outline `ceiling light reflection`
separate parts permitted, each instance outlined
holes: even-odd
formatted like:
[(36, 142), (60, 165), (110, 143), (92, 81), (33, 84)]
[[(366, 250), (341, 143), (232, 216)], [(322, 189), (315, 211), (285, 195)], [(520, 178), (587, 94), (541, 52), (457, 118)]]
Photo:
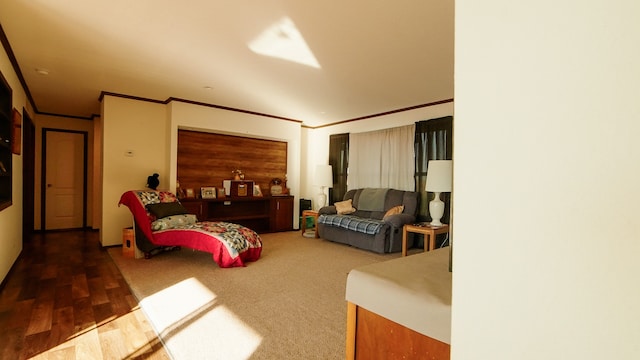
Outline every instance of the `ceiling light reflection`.
[(263, 55), (278, 58), (316, 68), (320, 68), (320, 65), (292, 20), (287, 17), (285, 17), (280, 20), (269, 27), (253, 40), (249, 44), (249, 48), (254, 52)]

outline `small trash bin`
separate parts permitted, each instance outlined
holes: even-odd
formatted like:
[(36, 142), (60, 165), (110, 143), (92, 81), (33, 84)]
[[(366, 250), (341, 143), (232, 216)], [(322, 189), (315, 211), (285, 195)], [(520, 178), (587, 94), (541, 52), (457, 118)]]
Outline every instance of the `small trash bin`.
[(123, 228), (123, 235), (122, 256), (129, 258), (135, 258), (135, 235), (133, 227)]

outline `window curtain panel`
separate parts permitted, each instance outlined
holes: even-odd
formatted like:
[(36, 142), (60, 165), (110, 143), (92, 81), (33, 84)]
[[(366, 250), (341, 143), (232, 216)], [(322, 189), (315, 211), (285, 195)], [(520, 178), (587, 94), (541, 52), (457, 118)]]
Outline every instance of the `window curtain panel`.
[[(434, 198), (434, 193), (429, 193), (425, 190), (428, 165), (428, 160), (452, 160), (452, 126), (453, 116), (444, 117), (416, 122), (415, 127), (415, 188), (421, 193), (420, 206), (418, 217), (418, 221), (432, 221), (428, 211), (428, 203)], [(445, 204), (445, 212), (441, 221), (449, 224), (450, 202), (451, 193), (441, 193), (441, 198)]]
[(349, 134), (349, 151), (348, 162), (349, 166), (348, 189), (371, 188), (392, 188), (401, 190), (414, 191), (415, 186), (414, 177), (415, 172), (414, 153), (415, 124), (405, 126), (362, 133)]
[(332, 167), (333, 179), (333, 188), (329, 188), (329, 205), (332, 205), (336, 202), (342, 201), (347, 190), (347, 177), (349, 148), (349, 133), (340, 134), (330, 135), (329, 154), (329, 163)]

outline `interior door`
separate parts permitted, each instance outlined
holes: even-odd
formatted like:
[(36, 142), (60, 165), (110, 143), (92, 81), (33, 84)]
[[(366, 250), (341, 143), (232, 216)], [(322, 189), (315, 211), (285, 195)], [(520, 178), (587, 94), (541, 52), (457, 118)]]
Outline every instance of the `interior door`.
[(80, 228), (85, 227), (85, 161), (86, 133), (76, 132), (50, 131), (45, 131), (45, 206), (45, 223), (43, 227), (46, 230)]

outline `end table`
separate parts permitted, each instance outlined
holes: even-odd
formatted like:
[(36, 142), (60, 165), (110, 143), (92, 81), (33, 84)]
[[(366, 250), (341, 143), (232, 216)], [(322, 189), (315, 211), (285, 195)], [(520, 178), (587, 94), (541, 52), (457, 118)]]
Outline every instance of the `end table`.
[(404, 225), (403, 229), (402, 246), (402, 256), (407, 256), (407, 235), (409, 232), (414, 233), (420, 233), (425, 235), (424, 240), (424, 251), (434, 250), (435, 246), (435, 239), (437, 234), (448, 233), (449, 231), (449, 224), (444, 224), (440, 226), (431, 226), (430, 223), (422, 223), (420, 224), (410, 224)]
[(318, 211), (310, 210), (303, 210), (302, 215), (301, 233), (304, 235), (306, 228), (306, 218), (309, 216), (314, 218), (315, 230), (315, 238), (319, 238), (318, 231), (318, 226), (317, 221), (318, 215), (319, 217)]

